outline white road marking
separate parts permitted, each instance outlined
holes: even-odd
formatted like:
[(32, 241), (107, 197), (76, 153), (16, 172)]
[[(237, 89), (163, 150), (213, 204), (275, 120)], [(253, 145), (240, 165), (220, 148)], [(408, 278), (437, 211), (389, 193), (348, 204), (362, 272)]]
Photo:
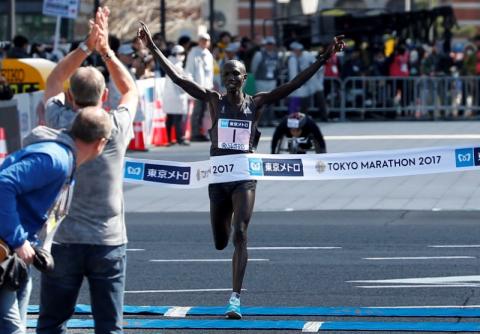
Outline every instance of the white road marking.
[(370, 289), (375, 288), (375, 289), (390, 288), (439, 288), (446, 287), (450, 288), (455, 287), (463, 287), (461, 288), (470, 287), (480, 287), (480, 284), (429, 284), (425, 284), (423, 285), (381, 285), (375, 286), (377, 285), (365, 286), (355, 286), (358, 288)]
[(424, 260), (445, 259), (476, 259), (476, 257), (472, 256), (436, 256), (434, 257), (381, 257), (375, 258), (377, 257), (367, 258), (362, 258), (365, 260), (376, 260), (374, 261), (383, 260)]
[(130, 252), (134, 252), (145, 251), (145, 249), (137, 249), (134, 248), (130, 249), (126, 249), (126, 251)]
[(394, 283), (417, 284), (434, 284), (457, 283), (463, 283), (461, 282), (470, 283), (480, 283), (480, 275), (473, 275), (469, 276), (457, 276), (435, 277), (412, 278), (396, 279), (372, 280), (360, 280), (346, 281), (353, 283)]
[(434, 248), (480, 248), (480, 245), (476, 244), (478, 245), (430, 245), (427, 247)]
[(173, 307), (169, 309), (165, 312), (164, 316), (167, 317), (186, 317), (186, 315), (188, 312), (192, 307)]
[[(151, 262), (226, 262), (230, 263), (233, 259), (152, 259), (148, 261)], [(260, 259), (255, 258), (247, 260), (250, 262), (267, 262), (271, 260), (267, 259)]]
[(440, 308), (460, 308), (458, 309), (467, 308), (476, 308), (480, 307), (480, 305), (435, 305), (431, 306), (421, 305), (419, 306), (378, 306), (366, 307), (369, 308), (386, 308), (401, 309), (422, 308), (428, 309), (433, 308), (435, 309)]
[(323, 323), (324, 322), (306, 322), (303, 327), (302, 332), (318, 332), (320, 328)]
[(355, 287), (368, 289), (375, 288), (379, 289), (384, 288), (429, 288), (436, 287), (434, 288), (444, 287), (480, 287), (480, 275), (472, 275), (470, 276), (458, 276), (436, 277), (410, 278), (398, 279), (372, 280), (360, 280), (346, 281), (349, 283), (359, 283), (376, 284), (374, 285), (360, 285)]
[(247, 247), (248, 250), (325, 250), (336, 249), (340, 249), (343, 247), (327, 247), (329, 246), (321, 247), (302, 247), (284, 246), (286, 247), (278, 246), (280, 247), (275, 246), (273, 247)]
[[(137, 290), (125, 291), (125, 293), (135, 294), (150, 293), (184, 293), (205, 292), (223, 292), (227, 291), (231, 292), (233, 290), (230, 288), (220, 288), (218, 289), (189, 289), (169, 290)], [(242, 292), (247, 290), (246, 289), (242, 289)]]

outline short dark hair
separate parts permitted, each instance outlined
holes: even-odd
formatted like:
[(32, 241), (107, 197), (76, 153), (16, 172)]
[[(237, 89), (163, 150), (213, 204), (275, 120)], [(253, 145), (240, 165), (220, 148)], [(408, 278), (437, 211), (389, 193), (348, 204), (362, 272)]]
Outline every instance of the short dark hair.
[(21, 35), (16, 35), (13, 39), (13, 43), (15, 47), (19, 47), (19, 48), (23, 47), (29, 43), (29, 41), (25, 36)]
[(71, 128), (70, 132), (73, 138), (80, 140), (86, 143), (92, 143), (103, 138), (108, 139), (110, 138), (112, 129), (112, 121), (110, 115), (102, 109), (98, 107), (86, 107), (78, 111)]

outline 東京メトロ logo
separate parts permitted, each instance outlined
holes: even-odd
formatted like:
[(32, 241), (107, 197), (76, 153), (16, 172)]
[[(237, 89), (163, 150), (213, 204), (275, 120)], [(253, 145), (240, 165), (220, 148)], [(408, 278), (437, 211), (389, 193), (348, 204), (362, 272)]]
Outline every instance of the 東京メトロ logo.
[(124, 177), (127, 179), (141, 180), (143, 179), (144, 165), (145, 164), (141, 163), (127, 161), (125, 165)]
[(474, 149), (472, 148), (464, 148), (460, 149), (456, 149), (455, 152), (456, 167), (467, 167), (474, 166)]
[(262, 159), (258, 158), (248, 158), (249, 168), (249, 174), (252, 176), (263, 176), (263, 172)]
[(292, 176), (296, 177), (304, 175), (303, 170), (303, 164), (301, 159), (262, 159), (264, 175), (267, 176)]

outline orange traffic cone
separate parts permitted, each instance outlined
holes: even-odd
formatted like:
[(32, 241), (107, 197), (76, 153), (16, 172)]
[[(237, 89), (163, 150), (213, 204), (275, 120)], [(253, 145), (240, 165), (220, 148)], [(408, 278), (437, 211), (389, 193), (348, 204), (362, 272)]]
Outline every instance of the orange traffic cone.
[(168, 145), (168, 139), (166, 127), (166, 115), (163, 113), (161, 101), (156, 99), (155, 104), (155, 115), (153, 119), (153, 123), (152, 138), (151, 144), (155, 146), (164, 146)]
[(0, 128), (0, 165), (3, 163), (7, 155), (7, 152), (6, 137), (4, 128)]
[(148, 150), (145, 146), (144, 135), (143, 130), (143, 126), (142, 122), (133, 122), (134, 136), (134, 137), (131, 141), (128, 148), (129, 150), (142, 151), (148, 151)]

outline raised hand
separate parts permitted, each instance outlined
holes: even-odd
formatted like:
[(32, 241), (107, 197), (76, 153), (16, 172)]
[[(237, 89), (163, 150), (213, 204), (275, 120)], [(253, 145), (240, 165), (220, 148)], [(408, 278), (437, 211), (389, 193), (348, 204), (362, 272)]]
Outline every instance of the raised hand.
[(96, 13), (95, 22), (94, 26), (98, 28), (98, 37), (96, 42), (95, 49), (102, 55), (106, 54), (110, 49), (108, 42), (109, 31), (108, 28), (108, 18), (111, 11), (106, 7), (100, 7)]
[(142, 42), (146, 47), (153, 46), (154, 44), (152, 36), (147, 26), (144, 22), (140, 21), (139, 22), (141, 26), (138, 30), (137, 32), (137, 36)]
[(327, 48), (326, 52), (325, 53), (327, 57), (329, 57), (335, 53), (338, 52), (342, 51), (345, 48), (344, 35), (338, 35), (333, 38), (333, 40)]

